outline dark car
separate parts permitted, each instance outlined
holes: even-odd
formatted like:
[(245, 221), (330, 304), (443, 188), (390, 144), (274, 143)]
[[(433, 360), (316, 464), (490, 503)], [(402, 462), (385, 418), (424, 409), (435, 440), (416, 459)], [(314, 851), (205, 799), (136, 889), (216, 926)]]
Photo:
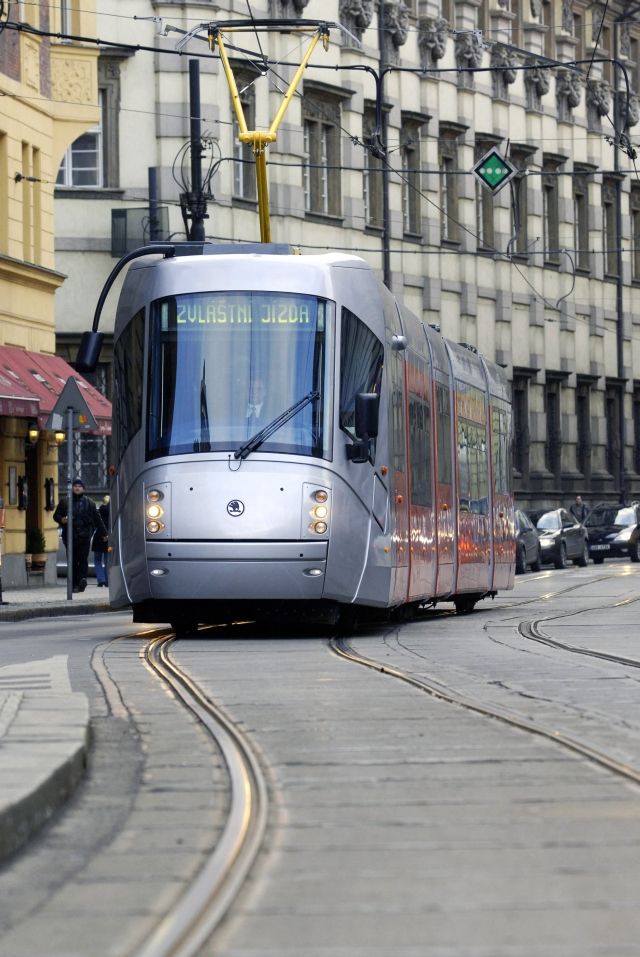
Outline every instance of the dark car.
[(565, 568), (571, 559), (577, 565), (584, 566), (588, 564), (589, 552), (586, 528), (580, 523), (563, 507), (543, 513), (539, 518), (536, 526), (538, 531), (542, 554), (542, 560), (546, 563), (553, 563), (556, 568)]
[(589, 553), (595, 564), (601, 564), (606, 557), (626, 556), (633, 562), (640, 561), (640, 504), (634, 503), (628, 506), (601, 504), (593, 507), (585, 522), (588, 535)]
[(520, 510), (516, 510), (515, 515), (516, 543), (516, 558), (515, 569), (517, 574), (523, 574), (529, 565), (535, 571), (541, 570), (542, 556), (538, 532), (527, 515)]

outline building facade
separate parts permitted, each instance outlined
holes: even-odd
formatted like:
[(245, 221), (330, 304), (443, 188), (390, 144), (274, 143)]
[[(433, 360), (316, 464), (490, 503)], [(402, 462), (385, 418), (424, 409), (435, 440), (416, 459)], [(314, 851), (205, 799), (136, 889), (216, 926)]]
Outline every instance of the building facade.
[[(512, 383), (515, 433), (514, 480), (519, 504), (532, 508), (569, 501), (579, 492), (589, 501), (640, 497), (640, 185), (634, 148), (640, 116), (640, 17), (635, 4), (553, 0), (391, 0), (377, 6), (370, 0), (267, 0), (251, 7), (255, 18), (328, 18), (334, 24), (328, 49), (316, 48), (269, 152), (268, 173), (272, 238), (310, 252), (339, 248), (363, 255), (411, 310), (454, 340), (467, 343), (505, 367)], [(71, 358), (116, 255), (151, 239), (185, 238), (190, 156), (189, 58), (199, 59), (204, 189), (207, 193), (206, 237), (212, 241), (257, 241), (260, 236), (251, 150), (237, 141), (238, 127), (218, 53), (209, 51), (203, 22), (248, 19), (246, 4), (232, 0), (224, 12), (205, 3), (98, 0), (98, 34), (110, 42), (101, 49), (98, 74), (102, 118), (91, 133), (92, 159), (68, 152), (56, 188), (56, 256), (69, 278), (57, 296), (58, 351)], [(293, 34), (269, 32), (256, 41), (251, 32), (225, 36), (249, 128), (268, 129), (307, 41)], [(516, 174), (499, 192), (485, 189), (473, 170), (492, 148)], [(103, 331), (112, 330), (117, 290), (104, 308)], [(100, 376), (109, 376), (108, 350)]]
[(81, 43), (56, 41), (47, 35), (71, 27), (79, 34), (94, 35), (96, 26), (92, 0), (72, 12), (67, 2), (51, 3), (39, 0), (29, 3), (5, 2), (0, 19), (0, 453), (2, 540), (1, 583), (5, 585), (24, 585), (28, 578), (25, 555), (33, 546), (35, 532), (42, 534), (45, 544), (42, 575), (47, 582), (54, 581), (58, 531), (52, 520), (52, 503), (57, 495), (57, 446), (54, 434), (45, 430), (48, 394), (61, 390), (60, 377), (73, 371), (55, 360), (55, 300), (66, 276), (56, 268), (54, 256), (54, 185), (59, 164), (69, 145), (98, 120), (96, 50)]

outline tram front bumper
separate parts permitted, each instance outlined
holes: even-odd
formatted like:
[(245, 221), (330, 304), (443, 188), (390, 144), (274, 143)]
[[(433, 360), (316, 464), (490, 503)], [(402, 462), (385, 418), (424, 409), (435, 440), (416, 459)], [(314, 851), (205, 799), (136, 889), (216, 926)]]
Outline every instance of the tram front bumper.
[(147, 567), (150, 596), (155, 599), (236, 600), (267, 599), (318, 599), (323, 596), (328, 542), (147, 542)]

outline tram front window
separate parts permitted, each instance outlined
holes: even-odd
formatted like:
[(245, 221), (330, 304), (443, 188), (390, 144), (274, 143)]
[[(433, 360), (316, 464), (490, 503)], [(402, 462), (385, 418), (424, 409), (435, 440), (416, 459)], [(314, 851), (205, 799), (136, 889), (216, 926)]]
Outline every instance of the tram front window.
[(332, 345), (334, 308), (332, 304), (308, 295), (241, 291), (188, 294), (158, 300), (152, 304), (150, 328), (147, 452), (149, 458), (196, 452), (233, 451), (310, 393), (318, 394), (259, 445), (260, 451), (329, 458), (331, 445), (330, 356)]

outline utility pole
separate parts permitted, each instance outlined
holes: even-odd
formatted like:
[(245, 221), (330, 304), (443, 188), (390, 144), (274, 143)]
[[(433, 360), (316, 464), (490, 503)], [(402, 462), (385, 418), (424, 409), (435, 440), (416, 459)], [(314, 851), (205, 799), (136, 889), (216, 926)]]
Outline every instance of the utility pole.
[[(208, 218), (206, 203), (202, 189), (202, 174), (201, 167), (202, 155), (200, 87), (199, 60), (189, 60), (190, 122), (191, 187), (189, 192), (180, 195), (180, 199), (188, 240), (193, 241), (205, 241), (204, 220)], [(191, 220), (190, 227), (187, 223)]]
[(387, 70), (386, 57), (386, 35), (385, 0), (378, 0), (378, 31), (379, 53), (379, 80), (377, 94), (378, 130), (378, 155), (382, 161), (383, 219), (383, 233), (382, 237), (383, 247), (383, 281), (387, 288), (391, 288), (390, 249), (391, 234), (390, 221), (389, 188), (389, 170), (387, 162), (387, 150), (388, 128), (387, 115), (384, 102), (384, 81)]

